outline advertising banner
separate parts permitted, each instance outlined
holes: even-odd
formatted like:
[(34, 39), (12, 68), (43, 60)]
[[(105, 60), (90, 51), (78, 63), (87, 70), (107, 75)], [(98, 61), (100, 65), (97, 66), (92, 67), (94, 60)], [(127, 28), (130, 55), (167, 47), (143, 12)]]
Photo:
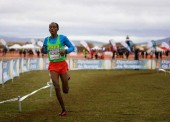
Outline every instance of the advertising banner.
[(44, 58), (43, 61), (44, 62), (43, 65), (43, 69), (46, 70), (48, 69), (49, 62), (48, 58)]
[(32, 70), (39, 70), (39, 64), (38, 66), (39, 62), (39, 59), (37, 58), (31, 58), (30, 61), (29, 67), (30, 65), (29, 69)]
[[(170, 60), (128, 60), (89, 60), (83, 59), (85, 60), (77, 59), (67, 59), (66, 61), (68, 64), (69, 70), (82, 70), (109, 69), (151, 69), (155, 69), (159, 68), (166, 69), (170, 69)], [(33, 70), (47, 70), (48, 68), (49, 62), (48, 58), (33, 58), (29, 59), (19, 58), (19, 59), (7, 61), (0, 61), (0, 84), (2, 84), (11, 79), (13, 80), (13, 78), (19, 76), (19, 74), (25, 72)]]
[(165, 69), (170, 69), (170, 60), (162, 60), (161, 63), (160, 68)]
[(3, 81), (4, 83), (9, 80), (11, 79), (10, 74), (10, 61), (4, 61), (2, 65), (4, 65), (1, 67), (3, 67), (2, 71), (3, 69), (3, 74), (2, 72), (3, 76)]
[(104, 69), (104, 60), (83, 60), (73, 59), (73, 65), (72, 69)]
[(23, 66), (23, 58), (20, 58), (19, 61), (19, 73), (22, 73), (24, 69)]
[(13, 60), (15, 64), (15, 66), (13, 66), (13, 70), (15, 71), (16, 75), (17, 78), (19, 75), (19, 59), (15, 59), (17, 60)]
[(38, 64), (39, 70), (43, 70), (44, 68), (43, 58), (39, 58), (39, 60)]
[(112, 60), (112, 69), (148, 69), (148, 67), (147, 60)]
[(28, 72), (29, 70), (29, 59), (23, 59), (23, 72)]
[(11, 60), (13, 61), (12, 65), (13, 63), (13, 70), (12, 71), (13, 77), (16, 77), (17, 75), (17, 69), (16, 71), (17, 64), (17, 60)]

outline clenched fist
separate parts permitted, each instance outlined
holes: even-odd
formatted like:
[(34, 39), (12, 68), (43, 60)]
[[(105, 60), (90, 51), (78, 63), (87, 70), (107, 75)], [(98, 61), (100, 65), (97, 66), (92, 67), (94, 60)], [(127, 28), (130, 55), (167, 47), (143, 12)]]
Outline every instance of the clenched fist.
[(67, 54), (67, 50), (60, 50), (59, 52), (61, 56), (65, 56), (63, 55)]

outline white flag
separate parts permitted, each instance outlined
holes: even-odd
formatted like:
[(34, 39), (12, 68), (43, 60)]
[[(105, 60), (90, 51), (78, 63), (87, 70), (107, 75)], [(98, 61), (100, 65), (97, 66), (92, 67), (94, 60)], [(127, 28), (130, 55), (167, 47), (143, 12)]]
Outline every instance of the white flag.
[(115, 43), (114, 40), (109, 40), (113, 48), (113, 50), (117, 51), (117, 48)]
[(36, 54), (35, 50), (36, 48), (36, 43), (34, 39), (31, 39), (31, 42), (34, 47), (33, 49), (33, 53)]
[(151, 48), (153, 47), (153, 44), (150, 40), (147, 44), (148, 47)]
[(41, 48), (43, 46), (43, 42), (42, 41), (38, 41), (37, 43)]
[(160, 47), (165, 50), (170, 50), (170, 46), (165, 42), (162, 42), (162, 43)]
[(150, 51), (154, 52), (155, 51), (154, 42), (153, 41), (149, 41), (147, 44), (148, 52)]
[(88, 42), (83, 41), (80, 42), (90, 53), (90, 49), (87, 43)]
[(0, 39), (0, 42), (8, 49), (9, 49), (7, 44), (5, 40), (4, 39)]
[(129, 46), (128, 46), (126, 42), (122, 41), (123, 42), (119, 42), (130, 52), (131, 52), (131, 50)]

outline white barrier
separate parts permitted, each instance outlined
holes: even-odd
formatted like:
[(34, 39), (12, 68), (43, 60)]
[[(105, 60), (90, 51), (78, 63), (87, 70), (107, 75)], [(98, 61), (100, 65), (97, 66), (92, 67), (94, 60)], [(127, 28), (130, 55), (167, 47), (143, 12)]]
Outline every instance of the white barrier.
[(25, 99), (30, 96), (43, 89), (45, 89), (51, 86), (46, 85), (48, 86), (45, 86), (39, 89), (32, 92), (31, 93), (24, 96), (19, 99), (19, 101), (23, 101)]
[(18, 100), (18, 98), (12, 98), (12, 99), (1, 101), (0, 104), (8, 102), (12, 102)]
[(21, 102), (30, 96), (41, 90), (45, 89), (49, 87), (50, 87), (50, 96), (52, 96), (52, 90), (53, 86), (51, 81), (46, 83), (48, 84), (47, 85), (30, 93), (22, 97), (18, 96), (17, 98), (13, 98), (8, 100), (1, 101), (0, 104), (2, 104), (8, 102), (13, 102), (18, 100), (19, 108), (20, 113), (22, 110)]
[(164, 69), (158, 69), (159, 71), (166, 72), (166, 70)]
[(166, 73), (170, 73), (170, 71), (168, 71), (164, 69), (159, 68), (158, 71), (164, 72), (166, 76)]

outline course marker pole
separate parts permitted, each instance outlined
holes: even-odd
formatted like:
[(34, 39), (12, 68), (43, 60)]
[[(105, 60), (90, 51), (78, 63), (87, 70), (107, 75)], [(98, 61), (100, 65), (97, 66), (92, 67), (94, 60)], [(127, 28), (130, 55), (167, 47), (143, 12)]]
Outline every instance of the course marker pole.
[(19, 108), (19, 112), (23, 111), (22, 110), (20, 98), (22, 97), (18, 96), (18, 100)]

